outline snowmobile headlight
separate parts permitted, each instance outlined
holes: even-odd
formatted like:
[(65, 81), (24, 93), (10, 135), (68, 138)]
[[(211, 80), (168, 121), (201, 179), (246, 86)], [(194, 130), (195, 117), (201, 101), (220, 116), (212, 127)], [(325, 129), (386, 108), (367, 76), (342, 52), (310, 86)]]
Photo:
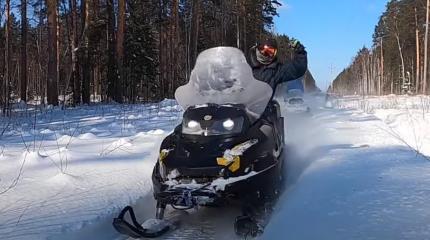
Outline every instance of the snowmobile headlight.
[(183, 121), (182, 128), (182, 133), (192, 135), (211, 136), (233, 134), (241, 133), (245, 120), (243, 117), (235, 117), (237, 118), (220, 119), (216, 119), (206, 120), (203, 122), (199, 122), (198, 120), (186, 119), (186, 117)]
[(235, 125), (234, 121), (232, 119), (228, 119), (223, 122), (223, 126), (226, 130), (230, 130), (229, 131), (233, 129)]
[(188, 122), (187, 125), (188, 128), (193, 129), (197, 128), (199, 125), (200, 124), (196, 121), (192, 120)]

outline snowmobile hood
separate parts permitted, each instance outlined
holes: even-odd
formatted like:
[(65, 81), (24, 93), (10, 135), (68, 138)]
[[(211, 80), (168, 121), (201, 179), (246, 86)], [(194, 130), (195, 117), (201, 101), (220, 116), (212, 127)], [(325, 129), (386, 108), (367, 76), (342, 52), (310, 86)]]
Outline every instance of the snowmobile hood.
[(248, 64), (244, 55), (241, 50), (231, 47), (217, 47), (203, 51), (199, 56), (189, 81), (186, 85), (180, 87), (176, 90), (175, 97), (178, 102), (185, 110), (192, 106), (207, 104), (216, 104), (220, 105), (231, 104), (243, 104), (248, 112), (255, 117), (255, 119), (259, 118), (265, 109), (272, 96), (273, 89), (267, 83), (256, 80), (253, 76), (251, 67)]

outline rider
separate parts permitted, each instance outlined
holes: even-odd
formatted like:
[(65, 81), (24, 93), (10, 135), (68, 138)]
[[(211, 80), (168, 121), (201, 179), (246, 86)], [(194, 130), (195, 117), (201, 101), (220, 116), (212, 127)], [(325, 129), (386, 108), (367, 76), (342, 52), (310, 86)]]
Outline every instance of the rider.
[[(250, 49), (247, 58), (248, 63), (252, 68), (254, 77), (258, 80), (268, 83), (272, 88), (274, 93), (278, 84), (297, 79), (303, 76), (307, 69), (307, 54), (303, 45), (299, 41), (294, 41), (289, 45), (293, 48), (294, 54), (293, 60), (283, 64), (277, 59), (278, 47), (276, 40), (272, 38), (266, 38), (258, 43)], [(236, 232), (245, 236), (250, 235), (255, 236), (262, 230), (262, 226), (254, 219), (259, 213), (257, 212), (271, 212), (272, 200), (275, 200), (273, 194), (269, 193), (267, 195), (263, 192), (263, 202), (259, 201), (260, 196), (256, 199), (248, 196), (244, 196), (245, 203), (242, 212), (243, 215), (236, 218), (235, 227)], [(275, 101), (271, 101), (272, 104), (268, 104), (265, 114), (267, 114), (269, 121), (273, 121), (275, 124), (279, 121), (273, 118), (279, 117), (279, 115), (272, 114), (277, 107), (275, 111), (279, 113), (279, 104)]]
[(307, 53), (304, 46), (298, 40), (292, 40), (290, 46), (293, 50), (293, 59), (284, 63), (279, 62), (277, 55), (278, 51), (278, 46), (277, 42), (274, 38), (268, 37), (259, 42), (251, 48), (248, 54), (247, 60), (253, 71), (253, 74), (256, 79), (268, 83), (273, 88), (274, 92), (277, 84), (297, 79), (303, 76), (307, 69)]
[[(292, 39), (289, 44), (293, 51), (293, 56), (291, 60), (287, 59), (285, 63), (281, 63), (278, 58), (278, 45), (276, 39), (271, 37), (267, 37), (256, 43), (256, 46), (251, 47), (248, 53), (247, 60), (252, 69), (254, 77), (258, 80), (268, 83), (272, 87), (273, 91), (272, 100), (276, 90), (277, 85), (281, 83), (298, 79), (305, 75), (307, 69), (307, 53), (304, 46), (297, 40)], [(279, 105), (276, 101), (271, 101), (266, 110), (266, 113), (270, 118), (279, 114), (272, 115), (273, 112), (280, 112)]]

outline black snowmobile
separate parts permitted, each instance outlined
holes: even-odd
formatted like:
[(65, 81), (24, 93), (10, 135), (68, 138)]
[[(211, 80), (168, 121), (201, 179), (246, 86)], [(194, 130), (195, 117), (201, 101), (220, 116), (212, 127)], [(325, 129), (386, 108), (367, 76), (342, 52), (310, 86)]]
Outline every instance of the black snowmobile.
[[(202, 206), (221, 206), (233, 198), (242, 203), (244, 210), (276, 198), (282, 186), (283, 172), (284, 122), (281, 116), (279, 105), (273, 101), (272, 89), (269, 85), (254, 78), (243, 54), (239, 49), (228, 47), (219, 47), (207, 50), (200, 54), (188, 84), (177, 89), (175, 96), (178, 102), (185, 110), (182, 122), (162, 143), (159, 157), (153, 171), (152, 178), (154, 189), (154, 196), (157, 202), (156, 218), (144, 223), (143, 227), (137, 222), (131, 207), (125, 208), (118, 217), (114, 219), (114, 227), (120, 232), (135, 238), (144, 237), (157, 237), (168, 231), (171, 226), (168, 221), (163, 221), (165, 208), (169, 205), (175, 209), (185, 210)], [(237, 233), (255, 235), (261, 230), (253, 221), (252, 211), (244, 211), (244, 215), (236, 218), (235, 229)], [(123, 217), (129, 211), (133, 223), (126, 222)]]

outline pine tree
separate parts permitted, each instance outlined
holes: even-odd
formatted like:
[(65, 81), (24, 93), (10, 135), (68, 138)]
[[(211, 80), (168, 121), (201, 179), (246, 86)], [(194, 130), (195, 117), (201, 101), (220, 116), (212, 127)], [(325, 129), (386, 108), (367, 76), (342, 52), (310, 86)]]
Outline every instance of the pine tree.
[[(113, 100), (118, 102), (155, 101), (168, 97), (172, 98), (177, 87), (186, 83), (199, 52), (215, 46), (229, 46), (240, 47), (245, 53), (262, 36), (269, 35), (273, 25), (273, 17), (277, 15), (276, 8), (279, 2), (272, 0), (204, 0), (200, 1), (182, 0), (59, 0), (19, 0), (22, 4), (14, 11), (7, 11), (8, 15), (2, 19), (10, 19), (5, 26), (0, 26), (0, 105), (5, 111), (10, 98), (28, 100), (36, 99), (43, 100), (47, 97), (49, 104), (58, 105), (58, 94), (74, 97), (71, 105), (88, 104), (92, 101), (91, 96), (100, 97), (102, 101)], [(31, 16), (34, 23), (26, 25), (26, 15)], [(12, 13), (21, 12), (21, 24)], [(0, 0), (0, 5), (10, 5), (11, 0)], [(419, 19), (423, 18), (420, 10), (418, 14)], [(31, 12), (25, 12), (27, 4)]]
[(151, 1), (129, 0), (128, 3), (128, 10), (126, 22), (127, 24), (127, 31), (125, 35), (125, 61), (127, 80), (127, 95), (130, 96), (132, 102), (136, 101), (138, 96), (143, 97), (143, 100), (148, 101), (154, 100), (157, 94), (156, 89), (160, 87), (158, 83), (155, 80), (157, 76), (158, 58), (156, 31), (154, 18), (151, 18), (151, 13), (153, 13), (155, 8)]
[[(363, 56), (364, 52), (358, 51), (356, 59), (362, 59), (359, 61), (353, 61), (347, 69), (341, 73), (335, 80), (332, 88), (340, 92), (349, 94), (358, 92), (366, 94), (383, 94), (392, 93), (399, 94), (407, 92), (410, 93), (419, 93), (423, 86), (422, 80), (426, 74), (423, 72), (424, 66), (424, 51), (421, 47), (424, 43), (424, 35), (422, 29), (425, 23), (425, 0), (392, 0), (387, 3), (386, 9), (382, 14), (376, 26), (373, 36), (373, 48)], [(363, 73), (366, 80), (363, 84)], [(365, 71), (356, 71), (365, 68)], [(363, 92), (363, 86), (367, 89)]]

